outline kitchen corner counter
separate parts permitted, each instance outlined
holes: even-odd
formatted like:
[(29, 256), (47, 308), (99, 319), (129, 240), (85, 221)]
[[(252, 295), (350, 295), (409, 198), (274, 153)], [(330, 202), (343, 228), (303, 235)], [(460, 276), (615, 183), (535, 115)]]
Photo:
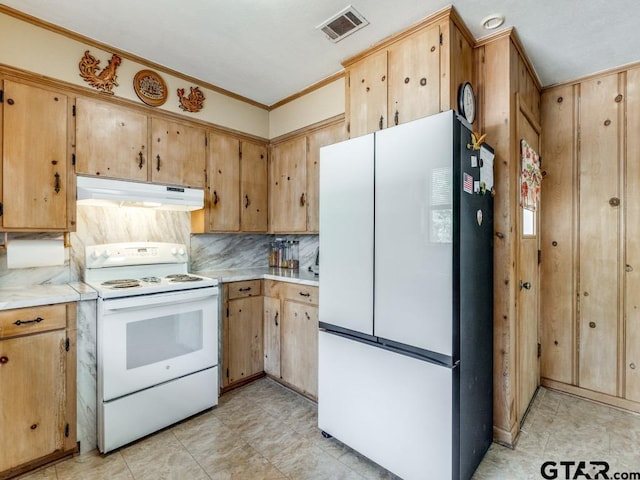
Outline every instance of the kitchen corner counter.
[[(61, 303), (80, 301), (82, 294), (70, 285), (66, 284), (57, 284), (51, 285), (45, 284), (37, 285), (9, 287), (4, 287), (0, 288), (0, 310), (4, 310)], [(91, 295), (87, 291), (84, 295)]]
[(222, 283), (226, 283), (240, 281), (262, 279), (267, 279), (299, 284), (313, 286), (319, 286), (319, 277), (315, 275), (307, 270), (292, 270), (279, 268), (263, 267), (258, 267), (254, 268), (247, 268), (220, 270), (191, 272), (192, 273), (218, 279)]

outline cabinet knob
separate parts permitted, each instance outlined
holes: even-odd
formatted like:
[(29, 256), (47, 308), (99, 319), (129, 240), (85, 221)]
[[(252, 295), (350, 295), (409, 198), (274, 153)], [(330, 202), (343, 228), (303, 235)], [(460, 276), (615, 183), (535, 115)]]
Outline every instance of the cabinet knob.
[(218, 201), (218, 198), (217, 191), (214, 190), (214, 199), (213, 204), (216, 205), (217, 205)]
[(611, 207), (619, 206), (620, 204), (620, 199), (617, 197), (613, 197), (609, 199), (609, 203)]
[(156, 168), (158, 172), (160, 171), (161, 167), (161, 159), (159, 153), (156, 158), (157, 160), (157, 164)]
[(245, 195), (245, 208), (248, 208), (250, 203), (248, 195)]
[(596, 323), (594, 322), (589, 322), (589, 327), (593, 329), (597, 328), (596, 327)]
[(397, 109), (394, 115), (394, 124), (397, 125), (398, 125), (399, 121), (399, 112)]
[(9, 361), (8, 357), (4, 356), (1, 356), (0, 359), (0, 364), (5, 364)]
[(379, 129), (383, 129), (383, 116), (380, 116), (379, 123)]
[(278, 319), (279, 313), (277, 310), (274, 317), (275, 325), (276, 326), (278, 326)]
[(305, 206), (306, 202), (305, 198), (305, 194), (304, 191), (301, 195), (300, 200), (300, 206), (303, 207)]
[(425, 86), (427, 83), (427, 79), (424, 77), (420, 79), (420, 84), (421, 86)]
[(15, 103), (13, 99), (9, 98), (8, 100), (7, 98), (7, 103), (10, 105), (14, 105), (14, 103)]
[(406, 84), (408, 84), (410, 82), (410, 78), (409, 77), (405, 77), (404, 82)]
[(520, 281), (520, 288), (523, 289), (530, 290), (531, 288), (531, 284), (530, 282), (526, 282)]
[(635, 362), (634, 364), (633, 362), (629, 364), (629, 368), (633, 370), (635, 370), (636, 367)]
[(144, 164), (143, 155), (142, 151), (140, 151), (138, 155), (139, 159), (138, 165), (139, 169), (142, 169)]

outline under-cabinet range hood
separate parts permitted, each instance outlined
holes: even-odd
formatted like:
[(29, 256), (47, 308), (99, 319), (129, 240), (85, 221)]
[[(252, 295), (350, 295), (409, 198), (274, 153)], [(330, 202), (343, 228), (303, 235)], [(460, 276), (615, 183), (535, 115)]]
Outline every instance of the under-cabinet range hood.
[(190, 211), (204, 208), (204, 193), (202, 189), (117, 180), (102, 178), (77, 176), (77, 203), (81, 205), (116, 206), (126, 206), (143, 207), (159, 209)]

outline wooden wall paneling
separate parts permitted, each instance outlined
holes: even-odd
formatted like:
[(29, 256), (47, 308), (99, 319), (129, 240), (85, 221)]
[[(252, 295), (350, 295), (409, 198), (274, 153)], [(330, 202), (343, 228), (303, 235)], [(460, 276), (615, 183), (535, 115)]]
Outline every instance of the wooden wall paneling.
[(519, 182), (516, 177), (515, 163), (511, 159), (512, 152), (511, 141), (515, 134), (515, 122), (512, 122), (514, 107), (509, 93), (515, 90), (516, 81), (511, 74), (511, 51), (509, 38), (504, 37), (483, 46), (485, 60), (479, 65), (484, 79), (484, 107), (482, 112), (484, 131), (495, 151), (494, 170), (496, 195), (494, 201), (494, 228), (496, 235), (494, 239), (494, 440), (511, 445), (515, 442), (518, 430), (515, 411), (515, 383), (513, 377), (516, 347), (515, 324), (517, 315), (515, 301), (517, 284), (515, 271), (517, 234), (512, 227), (517, 220), (514, 201), (517, 196)]
[(626, 164), (625, 221), (626, 226), (625, 235), (626, 248), (625, 255), (625, 343), (624, 366), (625, 383), (624, 397), (640, 403), (640, 161), (640, 137), (638, 133), (640, 129), (640, 68), (635, 68), (627, 71), (626, 114), (626, 136), (627, 160)]
[(622, 197), (619, 188), (620, 164), (620, 103), (616, 103), (615, 98), (619, 94), (618, 75), (614, 74), (586, 81), (581, 84), (579, 123), (580, 127), (579, 148), (579, 260), (580, 264), (579, 283), (579, 387), (616, 396), (618, 381), (618, 341), (620, 272), (618, 267), (620, 258), (619, 243), (621, 208), (614, 203)]
[(541, 154), (544, 176), (542, 185), (541, 208), (541, 248), (542, 252), (541, 275), (541, 355), (541, 377), (569, 384), (575, 382), (575, 292), (575, 250), (576, 176), (576, 143), (577, 127), (575, 113), (576, 104), (573, 85), (547, 90), (542, 96), (542, 120), (543, 130)]

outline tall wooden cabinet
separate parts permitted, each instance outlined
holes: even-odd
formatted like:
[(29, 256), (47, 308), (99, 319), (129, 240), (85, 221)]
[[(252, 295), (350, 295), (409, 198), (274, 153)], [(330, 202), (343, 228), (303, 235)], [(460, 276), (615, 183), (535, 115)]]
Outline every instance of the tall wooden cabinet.
[(386, 40), (366, 51), (342, 63), (347, 73), (346, 79), (347, 115), (349, 134), (351, 138), (453, 108), (457, 108), (457, 88), (460, 83), (471, 80), (473, 73), (473, 38), (452, 8), (448, 8), (429, 17), (422, 22)]
[(637, 160), (640, 144), (635, 133), (640, 126), (640, 68), (607, 73), (545, 90), (543, 94), (542, 122), (545, 133), (543, 145), (543, 167), (546, 173), (543, 188), (550, 193), (543, 196), (542, 223), (542, 279), (544, 299), (542, 313), (542, 384), (634, 411), (640, 411), (640, 377), (637, 371), (640, 366), (639, 319), (640, 235), (640, 171)]
[(72, 102), (67, 95), (52, 89), (6, 79), (0, 82), (3, 91), (2, 114), (0, 121), (2, 162), (0, 192), (1, 205), (0, 214), (0, 230), (43, 231), (67, 231), (75, 229), (75, 181), (71, 164), (70, 127)]
[(0, 423), (0, 478), (7, 478), (70, 454), (76, 451), (76, 303), (70, 303), (0, 311), (0, 391), (3, 399)]

